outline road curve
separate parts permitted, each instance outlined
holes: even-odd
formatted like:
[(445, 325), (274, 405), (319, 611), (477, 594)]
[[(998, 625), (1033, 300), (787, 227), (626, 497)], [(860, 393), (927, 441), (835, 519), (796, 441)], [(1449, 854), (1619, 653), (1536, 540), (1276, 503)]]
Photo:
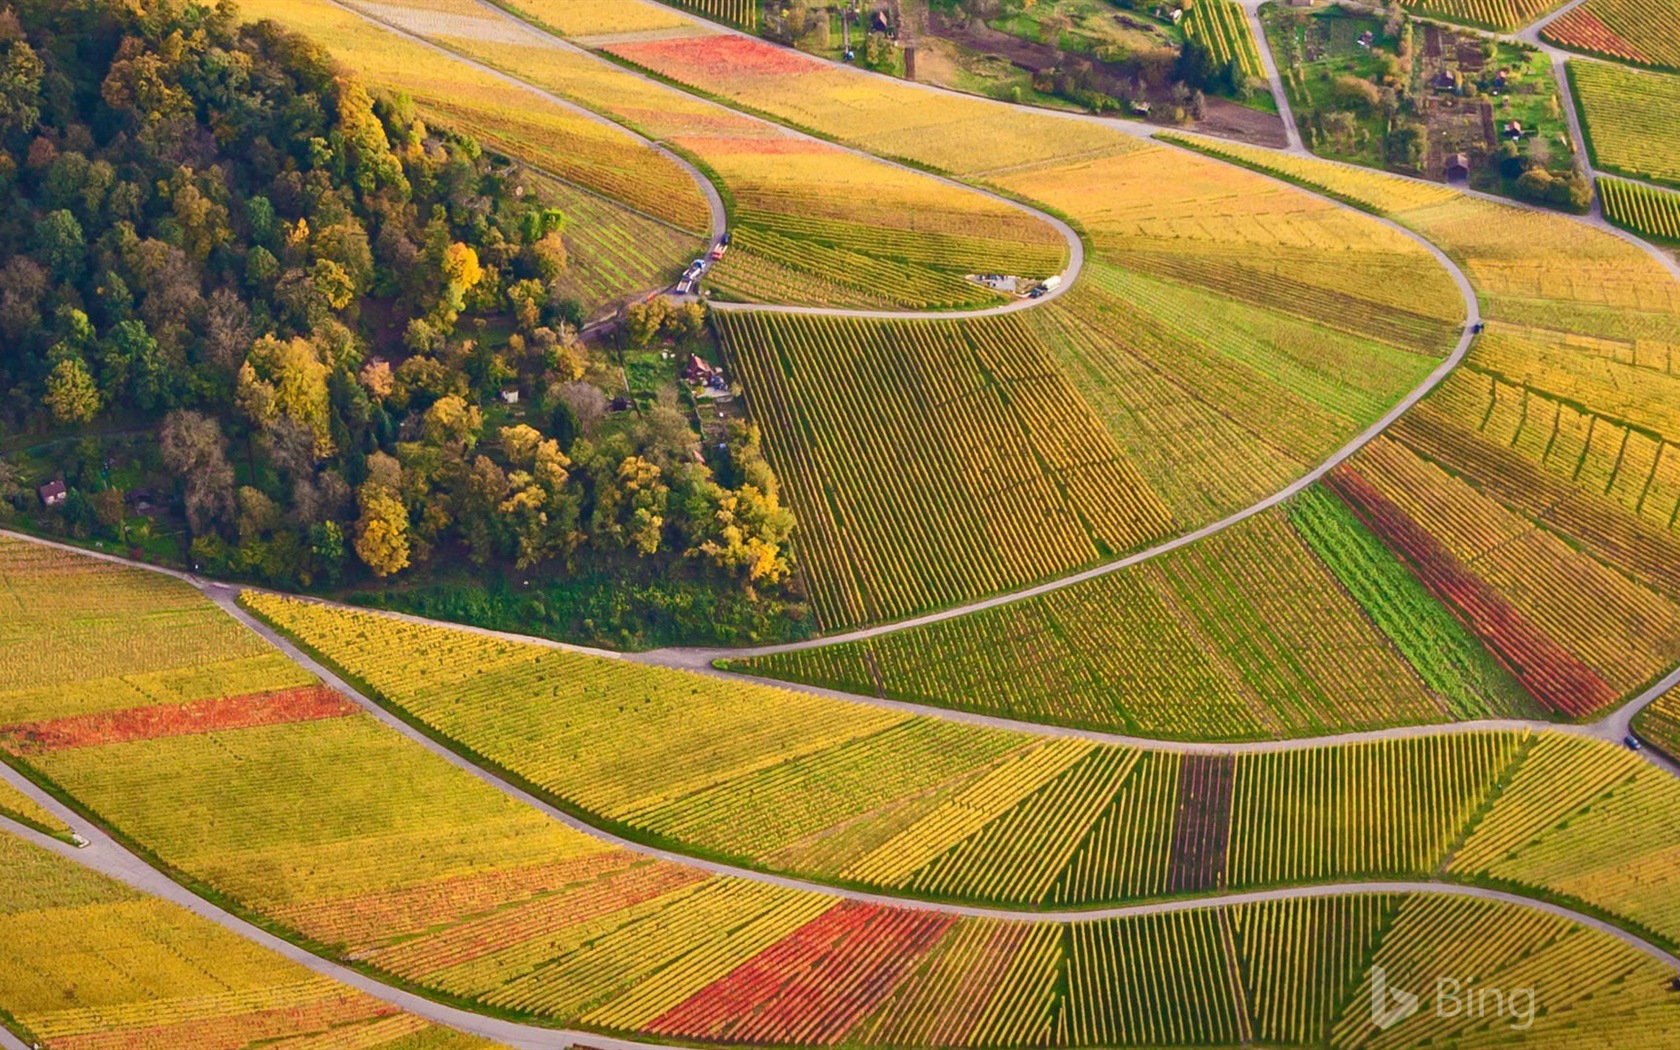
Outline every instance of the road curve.
[[(710, 215), (710, 239), (715, 242), (727, 229), (726, 211), (719, 191), (698, 168), (685, 158), (671, 149), (593, 111), (487, 65), (467, 59), (424, 37), (339, 0), (326, 0), (333, 6), (436, 53), (449, 57), (509, 85), (520, 89), (561, 109), (627, 136), (677, 165), (694, 181), (707, 202)], [(638, 212), (648, 218), (669, 226), (668, 221)]]
[[(1631, 699), (1591, 723), (1557, 723), (1513, 718), (1400, 726), (1307, 737), (1246, 741), (1179, 741), (1041, 723), (764, 678), (715, 669), (702, 661), (690, 666), (651, 660), (652, 653), (628, 653), (563, 642), (548, 638), (464, 624), (257, 587), (210, 580), (182, 570), (152, 564), (0, 527), (1, 536), (176, 578), (196, 588), (254, 630), (312, 669), (321, 666), (261, 620), (231, 602), (239, 591), (269, 593), (346, 611), (600, 658), (642, 663), (760, 686), (772, 686), (844, 702), (1005, 731), (1180, 754), (1221, 755), (1277, 752), (1388, 740), (1413, 739), (1481, 731), (1549, 731), (1621, 743), (1631, 733), (1631, 722), (1639, 711), (1680, 684), (1680, 667), (1674, 670)], [(1680, 763), (1651, 747), (1641, 753), (1651, 763), (1680, 778)], [(713, 650), (664, 650), (683, 654), (702, 653)], [(324, 676), (337, 683), (339, 677), (323, 671)], [(366, 700), (351, 689), (352, 699)]]
[[(1086, 253), (1082, 238), (1066, 221), (1003, 194), (910, 166), (718, 104), (711, 103), (746, 118), (764, 123), (791, 138), (808, 141), (938, 182), (1021, 211), (1055, 230), (1067, 245), (1068, 259), (1059, 284), (1035, 299), (1021, 298), (996, 306), (970, 310), (934, 311), (837, 308), (756, 303), (708, 302), (709, 307), (725, 312), (784, 314), (872, 320), (964, 320), (999, 316), (1043, 305), (1066, 293), (1083, 271)], [(727, 211), (718, 190), (709, 177), (680, 154), (617, 121), (450, 48), (377, 11), (365, 9), (353, 0), (328, 0), (337, 7), (386, 30), (606, 126), (614, 128), (680, 165), (699, 186), (711, 209), (711, 242), (716, 242), (728, 231)], [(485, 15), (531, 36), (532, 45), (565, 51), (665, 90), (681, 91), (640, 71), (610, 63), (586, 49), (537, 28), (485, 0), (475, 0)]]
[(1259, 11), (1259, 6), (1272, 0), (1239, 0), (1239, 6), (1243, 9), (1256, 43), (1256, 49), (1270, 85), (1272, 93), (1285, 129), (1287, 151), (1304, 150), (1304, 144), (1280, 70), (1269, 46)]
[(1310, 471), (1268, 497), (1226, 517), (1123, 558), (1033, 586), (899, 621), (796, 642), (732, 649), (674, 647), (651, 651), (636, 657), (643, 662), (689, 668), (705, 665), (718, 658), (768, 655), (861, 640), (947, 620), (1044, 595), (1148, 561), (1201, 540), (1265, 512), (1299, 494), (1371, 442), (1439, 385), (1465, 358), (1474, 339), (1474, 330), (1482, 321), (1479, 302), (1468, 277), (1445, 252), (1415, 232), (1390, 219), (1365, 212), (1329, 197), (1301, 190), (1395, 230), (1425, 248), (1451, 276), (1464, 301), (1466, 312), (1463, 331), (1452, 352), (1418, 385), (1377, 420)]
[[(437, 1003), (321, 957), (240, 918), (193, 893), (50, 796), (44, 803), (89, 843), (80, 849), (0, 816), (0, 828), (144, 892), (169, 900), (308, 967), (434, 1021), (520, 1046), (564, 1047), (583, 1037), (593, 1042), (595, 1035), (508, 1022)], [(1011, 911), (860, 893), (794, 881), (791, 887), (836, 898), (950, 915), (1037, 924), (1094, 921), (1159, 915), (1234, 905), (1380, 893), (1427, 894), (1462, 897), (1511, 904), (1567, 919), (1611, 936), (1680, 972), (1680, 956), (1608, 921), (1550, 902), (1503, 890), (1431, 880), (1370, 880), (1262, 889), (1078, 911), (1056, 912)], [(722, 870), (717, 873), (781, 885), (789, 883), (757, 872)], [(0, 764), (0, 779), (21, 788), (34, 787), (20, 773)], [(547, 1041), (517, 1042), (523, 1036)], [(680, 863), (696, 864), (683, 858), (674, 858)]]

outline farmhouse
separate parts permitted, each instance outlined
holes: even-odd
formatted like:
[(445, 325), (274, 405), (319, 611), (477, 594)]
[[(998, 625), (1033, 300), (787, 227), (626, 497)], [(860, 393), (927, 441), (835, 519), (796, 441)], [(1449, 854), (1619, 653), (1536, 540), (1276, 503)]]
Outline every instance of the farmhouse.
[(689, 382), (709, 384), (722, 379), (722, 372), (696, 354), (690, 354), (683, 370), (683, 378)]

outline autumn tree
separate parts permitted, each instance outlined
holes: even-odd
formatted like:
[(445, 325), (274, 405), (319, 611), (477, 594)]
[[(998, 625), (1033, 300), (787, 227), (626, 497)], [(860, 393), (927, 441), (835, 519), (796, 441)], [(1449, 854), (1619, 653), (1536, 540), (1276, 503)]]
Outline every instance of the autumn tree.
[(226, 457), (226, 442), (219, 425), (215, 420), (193, 410), (181, 410), (172, 413), (166, 418), (160, 431), (160, 449), (164, 462), (180, 481), (184, 491), (184, 505), (193, 532), (207, 532), (218, 522), (230, 519), (234, 508), (234, 473)]
[(85, 423), (90, 421), (100, 412), (101, 398), (97, 385), (84, 362), (78, 358), (59, 360), (46, 380), (46, 402), (55, 420), (61, 423)]

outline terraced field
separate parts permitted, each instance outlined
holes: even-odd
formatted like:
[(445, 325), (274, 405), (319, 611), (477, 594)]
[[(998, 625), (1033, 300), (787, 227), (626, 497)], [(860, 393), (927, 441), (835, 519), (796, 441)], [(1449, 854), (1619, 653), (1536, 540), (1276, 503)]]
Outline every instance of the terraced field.
[(1171, 530), (1172, 515), (1064, 377), (1051, 353), (1014, 316), (969, 322), (877, 322), (724, 314), (717, 323), (725, 348), (750, 391), (752, 412), (762, 422), (801, 521), (808, 593), (824, 626), (889, 619), (969, 600), (1144, 545)]
[(1642, 736), (1670, 756), (1680, 756), (1680, 699), (1671, 695), (1663, 697), (1646, 708), (1635, 720), (1635, 729)]
[[(642, 858), (561, 826), (413, 744), (323, 689), (67, 713), (31, 707), (27, 726), (3, 709), (14, 760), (226, 903), (383, 974), (507, 1014), (617, 1033), (794, 1044), (892, 1040), (936, 1022), (962, 1048), (1015, 1037), (1052, 1046), (1250, 1030), (1320, 1032), (1364, 1022), (1366, 1000), (1323, 969), (1349, 943), (1377, 944), (1392, 972), (1431, 975), (1447, 947), (1484, 952), (1478, 975), (1571, 972), (1535, 1023), (1542, 1034), (1610, 1024), (1651, 1046), (1676, 1019), (1665, 967), (1619, 940), (1513, 904), (1407, 895), (1308, 898), (1066, 922), (1022, 922), (851, 901)], [(381, 656), (368, 678), (416, 692), (415, 708), (490, 731), (481, 746), (568, 771), (581, 758), (597, 764), (576, 781), (607, 791), (633, 820), (692, 822), (722, 768), (729, 800), (778, 797), (749, 787), (753, 777), (827, 786), (827, 799), (788, 794), (835, 821), (835, 799), (880, 817), (804, 838), (848, 879), (977, 897), (1075, 899), (1117, 884), (1138, 897), (1193, 892), (1254, 880), (1324, 880), (1351, 872), (1432, 870), (1485, 798), (1498, 797), (1451, 858), (1452, 869), (1582, 899), (1670, 939), (1680, 928), (1665, 895), (1642, 891), (1638, 872), (1661, 870), (1680, 784), (1605, 744), (1504, 734), (1242, 759), (1164, 756), (882, 714), (878, 730), (859, 738), (857, 709), (812, 698), (804, 715), (722, 683), (450, 630), (264, 597), (262, 604), (336, 627), (335, 642)], [(5, 540), (5, 589), (53, 607), (25, 646), (63, 636), (66, 652), (96, 599), (125, 594), (123, 625), (146, 625), (162, 609), (213, 621), (214, 610), (175, 581)], [(1356, 827), (1361, 836), (1327, 852), (1319, 829)], [(1636, 839), (1619, 832), (1632, 806), (1650, 831)], [(789, 827), (771, 810), (760, 827), (772, 834)], [(668, 759), (650, 761), (648, 742), (666, 743)], [(822, 731), (823, 708), (849, 716)], [(97, 650), (98, 630), (82, 635), (84, 656)], [(1024, 845), (1059, 842), (1061, 855)], [(654, 731), (641, 708), (674, 731)]]
[(1254, 37), (1242, 7), (1231, 0), (1209, 0), (1191, 7), (1184, 24), (1186, 34), (1202, 41), (1209, 49), (1221, 69), (1235, 60), (1244, 75), (1264, 80), (1265, 74)]
[(0, 1019), (46, 1050), (81, 1050), (100, 1047), (330, 1047), (357, 1050), (488, 1050), (493, 1044), (428, 1022), (278, 957), (180, 907), (138, 893), (0, 830), (0, 939)]
[[(1462, 313), (1449, 275), (1413, 240), (1332, 204), (1189, 154), (1138, 144), (1099, 127), (1024, 112), (1002, 127), (999, 107), (848, 74), (755, 41), (716, 35), (607, 43), (607, 51), (677, 80), (865, 148), (984, 180), (1078, 221), (1095, 257), (1075, 292), (1028, 316), (1035, 340), (1066, 373), (1157, 498), (1172, 511), (1177, 532), (1246, 506), (1304, 472), (1416, 385), (1451, 344)], [(843, 503), (846, 481), (814, 465), (813, 445), (858, 452), (849, 430), (824, 435), (828, 419), (801, 427), (763, 383), (748, 383), (748, 399), (765, 399), (769, 454), (789, 483), (807, 521), (830, 518), (808, 534), (801, 549), (825, 626), (839, 627), (930, 607), (854, 601), (839, 610), (827, 593), (882, 548), (878, 540), (850, 525), (879, 513)], [(923, 113), (974, 132), (969, 157), (928, 128), (899, 132)], [(1034, 159), (987, 165), (1015, 148), (1008, 138), (1027, 127), (1041, 135)], [(1020, 586), (1041, 576), (1022, 571), (987, 582), (989, 590)], [(874, 457), (861, 467), (876, 474), (896, 469), (891, 461)], [(920, 453), (927, 445), (901, 433), (897, 443)], [(1067, 550), (1068, 568), (1096, 560)], [(1067, 547), (1052, 539), (1045, 552)]]
[[(1663, 911), (1658, 897), (1622, 900), (1599, 888), (1601, 875), (1619, 865), (1647, 871), (1680, 846), (1679, 783), (1610, 744), (1547, 732), (1480, 732), (1228, 755), (1184, 754), (1052, 738), (950, 722), (576, 653), (268, 595), (246, 594), (243, 602), (408, 718), (539, 790), (555, 803), (639, 838), (761, 869), (926, 897), (1014, 906), (1087, 907), (1200, 893), (1327, 882), (1433, 877), (1483, 831), (1487, 806), (1539, 813), (1578, 813), (1576, 833), (1602, 843), (1572, 868), (1566, 855), (1527, 882), (1464, 861), (1459, 871), (1583, 899), (1655, 931), (1680, 930), (1680, 917)], [(1603, 767), (1609, 778), (1639, 782), (1647, 829), (1638, 837), (1613, 835), (1620, 809), (1581, 813), (1579, 789), (1544, 772), (1560, 764)], [(1325, 495), (1313, 513), (1332, 519), (1337, 505)]]
[[(1196, 142), (1222, 161), (1075, 121), (872, 78), (700, 24), (644, 0), (509, 0), (553, 37), (468, 0), (350, 0), (355, 6), (679, 150), (722, 189), (735, 242), (710, 283), (725, 298), (878, 310), (971, 308), (1000, 302), (969, 273), (1051, 274), (1068, 264), (1056, 229), (1005, 202), (644, 79), (557, 40), (564, 35), (756, 112), (1037, 203), (1075, 223), (1090, 255), (1077, 287), (1028, 311), (958, 320), (717, 310), (711, 319), (800, 519), (800, 569), (819, 628), (835, 629), (943, 610), (1136, 551), (1248, 506), (1324, 461), (1434, 371), (1466, 320), (1458, 286), (1418, 239), (1244, 167), (1256, 167), (1376, 211), (1440, 247), (1475, 285), (1484, 322), (1462, 363), (1410, 411), (1311, 487), (1188, 544), (1038, 596), (843, 642), (749, 656), (726, 668), (966, 712), (1108, 732), (1072, 734), (846, 699), (251, 591), (239, 600), (385, 709), (325, 684), (182, 580), (4, 536), (0, 550), (0, 760), (120, 839), (84, 853), (90, 864), (150, 863), (198, 895), (363, 974), (584, 1047), (597, 1036), (709, 1046), (999, 1048), (1250, 1046), (1667, 1050), (1680, 1026), (1673, 950), (1680, 946), (1680, 779), (1606, 730), (1533, 724), (1598, 718), (1680, 664), (1680, 286), (1640, 247), (1571, 220), (1302, 157)], [(171, 1047), (451, 1050), (488, 1046), (271, 956), (231, 932), (102, 878), (3, 829), (71, 830), (0, 780), (0, 1027), (53, 1050)], [(660, 282), (712, 225), (687, 168), (632, 136), (318, 0), (249, 0), (249, 8), (312, 31), (382, 88), (410, 93), (423, 113), (532, 163), (570, 220), (568, 293), (608, 301)], [(1657, 105), (1595, 64), (1581, 88), (1596, 147), (1646, 167), (1663, 163)], [(1435, 1009), (1373, 1025), (1387, 988), (1440, 991), (1464, 985), (1530, 991), (1478, 1009)], [(1239, 8), (1222, 0), (1193, 8), (1188, 27), (1239, 63), (1258, 62)], [(1428, 0), (1419, 10), (1491, 26), (1532, 22), (1548, 1)], [(1666, 222), (1649, 189), (1605, 179), (1606, 214), (1626, 224)], [(1653, 748), (1680, 756), (1680, 699), (1641, 712), (1634, 727)], [(1357, 742), (1185, 748), (1114, 737), (1263, 742), (1364, 730)], [(752, 29), (756, 1), (672, 0), (676, 6)], [(1503, 725), (1383, 734), (1385, 728), (1478, 719)]]
[(1436, 17), (1449, 21), (1507, 31), (1515, 30), (1529, 24), (1561, 5), (1559, 0), (1400, 0), (1407, 9), (1419, 15)]
[(0, 781), (0, 817), (11, 820), (38, 831), (60, 837), (68, 837), (71, 831), (61, 820), (21, 791), (7, 783)]
[[(1024, 719), (1180, 739), (1256, 739), (1525, 712), (1530, 705), (1509, 678), (1460, 642), (1453, 671), (1432, 671), (1429, 679), (1408, 665), (1400, 639), (1427, 637), (1440, 618), (1414, 594), (1381, 620), (1370, 617), (1311, 542), (1372, 547), (1369, 533), (1347, 521), (1334, 524), (1345, 540), (1296, 528), (1288, 511), (1272, 511), (1154, 560), (1028, 600), (869, 639), (737, 661), (733, 666), (759, 674)], [(1387, 553), (1374, 555), (1375, 572), (1392, 576), (1398, 567)]]
[(1597, 180), (1606, 218), (1613, 223), (1649, 240), (1668, 243), (1680, 242), (1680, 191), (1670, 191), (1626, 180), (1601, 177)]
[[(755, 673), (1032, 720), (1182, 737), (1243, 739), (1531, 709), (1583, 718), (1641, 690), (1680, 660), (1680, 608), (1672, 566), (1680, 565), (1673, 428), (1680, 397), (1667, 348), (1680, 344), (1680, 284), (1637, 247), (1557, 217), (1501, 206), (1338, 165), (1223, 146), (1219, 150), (1387, 211), (1454, 252), (1478, 287), (1489, 326), (1462, 368), (1378, 440), (1330, 477), (1327, 487), (1359, 517), (1355, 546), (1387, 548), (1378, 563), (1392, 576), (1398, 564), (1417, 581), (1404, 600), (1409, 624), (1378, 608), (1379, 595), (1343, 581), (1311, 538), (1276, 514), (1253, 519), (1183, 550), (1037, 598), (854, 643), (759, 658), (737, 665)], [(1439, 623), (1418, 585), (1460, 622), (1445, 648), (1424, 640)], [(1465, 630), (1504, 667), (1493, 668), (1464, 639)], [(1312, 654), (1329, 654), (1332, 666), (1313, 668)]]
[(1680, 132), (1671, 116), (1680, 109), (1680, 76), (1627, 70), (1603, 62), (1574, 61), (1570, 65), (1570, 76), (1577, 94), (1593, 159), (1599, 168), (1635, 178), (1680, 186), (1680, 161), (1675, 152), (1680, 146)]
[[(472, 59), (594, 111), (697, 159), (727, 194), (735, 245), (708, 279), (715, 291), (744, 301), (860, 308), (947, 309), (996, 305), (1004, 299), (966, 276), (972, 273), (1008, 273), (1037, 279), (1062, 270), (1066, 246), (1054, 228), (1006, 203), (823, 143), (624, 72), (474, 0), (389, 0), (360, 4), (360, 9)], [(306, 31), (325, 0), (302, 0), (286, 18)]]
[(1594, 53), (1625, 62), (1680, 71), (1680, 5), (1673, 0), (1589, 0), (1546, 26), (1542, 34), (1547, 41), (1573, 50)]

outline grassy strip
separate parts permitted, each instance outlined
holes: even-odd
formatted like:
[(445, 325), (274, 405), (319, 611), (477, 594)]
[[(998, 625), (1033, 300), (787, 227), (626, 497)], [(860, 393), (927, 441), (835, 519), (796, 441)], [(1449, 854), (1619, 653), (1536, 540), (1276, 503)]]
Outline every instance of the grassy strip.
[(1454, 716), (1466, 720), (1498, 716), (1533, 717), (1521, 686), (1441, 604), (1435, 601), (1410, 571), (1337, 499), (1315, 487), (1301, 494), (1288, 508), (1291, 524), (1364, 611), (1430, 687), (1447, 700)]

